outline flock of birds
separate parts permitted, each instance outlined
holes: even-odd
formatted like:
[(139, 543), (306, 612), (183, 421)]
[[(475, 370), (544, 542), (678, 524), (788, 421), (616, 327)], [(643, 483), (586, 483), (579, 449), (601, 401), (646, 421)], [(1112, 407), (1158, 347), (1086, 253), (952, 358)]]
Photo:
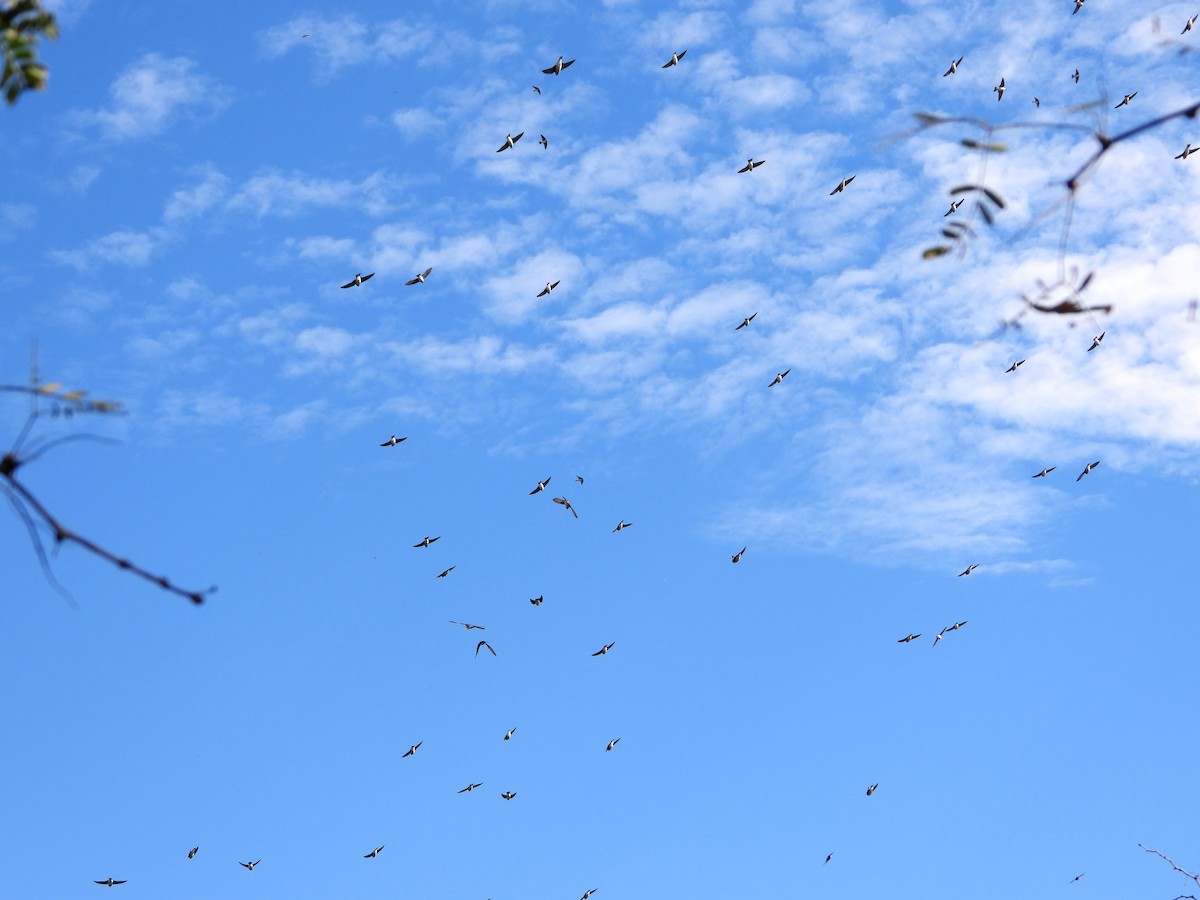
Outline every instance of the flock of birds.
[[(559, 76), (577, 61), (560, 56), (554, 64), (542, 70), (543, 74)], [(936, 647), (947, 635), (964, 627), (968, 621), (963, 620), (944, 627), (935, 635), (932, 646)], [(525, 134), (521, 132), (515, 135), (509, 133), (496, 153), (512, 150)], [(357, 274), (342, 289), (361, 287), (377, 273)], [(405, 282), (406, 286), (423, 285), (433, 272), (432, 266)], [(767, 161), (750, 157), (737, 173), (750, 174)], [(566, 496), (556, 496), (551, 499), (578, 519), (578, 513)], [(686, 49), (671, 54), (663, 69), (679, 66), (687, 53)], [(829, 196), (844, 192), (857, 176), (851, 175), (840, 180)], [(475, 647), (475, 659), (483, 649), (496, 656), (496, 651), (487, 640), (479, 640)], [(126, 884), (127, 880), (110, 877), (104, 880), (95, 880), (94, 884), (110, 887)], [(463, 627), (466, 631), (485, 630), (485, 626), (450, 619), (451, 624)], [(757, 311), (743, 318), (733, 331), (739, 331), (750, 326), (758, 315)], [(590, 656), (601, 657), (610, 653), (617, 643), (613, 641), (604, 644)], [(552, 479), (549, 475), (529, 492), (530, 496), (545, 492)], [(390, 448), (409, 440), (393, 434), (379, 446)], [(546, 297), (559, 286), (560, 281), (547, 282), (536, 297)], [(952, 60), (943, 77), (956, 74), (965, 56)], [(1075, 481), (1080, 481), (1101, 464), (1099, 459), (1086, 465)], [(910, 632), (896, 642), (909, 645), (924, 635), (920, 632)], [(484, 782), (468, 782), (457, 794), (471, 793), (484, 786)], [(442, 536), (427, 536), (411, 547), (428, 548)], [(406, 759), (414, 756), (423, 744), (423, 740), (410, 745), (401, 758)], [(1200, 149), (1190, 144), (1174, 159), (1185, 160)], [(1189, 17), (1181, 34), (1190, 32), (1200, 18), (1200, 14)], [(993, 88), (999, 102), (1007, 89), (1005, 78)], [(1127, 107), (1137, 95), (1136, 91), (1125, 95), (1115, 108)], [(780, 385), (791, 369), (776, 374), (767, 387)], [(385, 848), (382, 844), (363, 855), (364, 859), (376, 859)], [(1058, 466), (1049, 466), (1030, 477), (1046, 479)], [(964, 202), (961, 198), (953, 201), (944, 216), (953, 215)], [(251, 873), (263, 860), (238, 862)], [(622, 518), (612, 530), (616, 533), (634, 525)], [(748, 549), (744, 547), (731, 556), (731, 563), (738, 564)], [(622, 738), (618, 737), (607, 741), (604, 752), (612, 752)], [(1013, 362), (1005, 372), (1014, 373), (1027, 362), (1023, 359)], [(1087, 352), (1097, 349), (1105, 336), (1103, 330), (1093, 341)], [(506, 801), (512, 801), (518, 793), (506, 789), (499, 796)], [(452, 564), (434, 577), (445, 579), (457, 566)], [(971, 563), (958, 577), (969, 576), (980, 566)], [(512, 727), (503, 736), (504, 741), (511, 741), (518, 728)], [(878, 790), (879, 783), (867, 786), (866, 796), (870, 797)], [(579, 900), (589, 900), (597, 889), (587, 889)], [(1086, 0), (1076, 0), (1073, 15), (1082, 9)], [(187, 854), (188, 859), (195, 858), (200, 848), (196, 845)], [(544, 598), (540, 596), (529, 600), (534, 607), (540, 606)], [(545, 149), (550, 145), (545, 135), (540, 135), (539, 143)], [(1080, 73), (1077, 67), (1070, 77), (1079, 84)], [(828, 864), (835, 854), (831, 852), (825, 856), (824, 864)], [(585, 483), (582, 475), (575, 478), (580, 487)], [(540, 95), (543, 90), (535, 84), (532, 91)], [(1040, 107), (1040, 99), (1034, 96), (1033, 103)], [(1081, 874), (1072, 879), (1072, 884), (1082, 878)]]

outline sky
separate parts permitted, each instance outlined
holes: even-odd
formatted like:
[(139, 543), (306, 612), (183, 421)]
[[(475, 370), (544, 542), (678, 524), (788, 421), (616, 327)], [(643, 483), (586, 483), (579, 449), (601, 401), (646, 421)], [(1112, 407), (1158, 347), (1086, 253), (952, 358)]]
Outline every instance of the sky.
[[(1190, 5), (1042, 0), (931, 2), (432, 0), (411, 11), (384, 2), (159, 4), (141, 0), (63, 0), (58, 41), (42, 45), (49, 88), (0, 111), (1, 384), (28, 385), (34, 344), (40, 380), (122, 403), (122, 415), (38, 418), (20, 454), (71, 436), (20, 468), (18, 477), (67, 527), (192, 591), (215, 588), (198, 607), (70, 545), (50, 554), (55, 591), (11, 502), (0, 516), (4, 740), (0, 740), (5, 894), (23, 898), (89, 897), (111, 876), (123, 897), (563, 898), (894, 897), (1174, 898), (1200, 889), (1139, 843), (1196, 872), (1200, 731), (1195, 712), (1200, 450), (1200, 159), (1173, 159), (1200, 138), (1197, 121), (1178, 118), (1113, 147), (1079, 189), (1067, 230), (1064, 183), (1097, 147), (1087, 128), (1115, 133), (1199, 101)], [(1083, 299), (1112, 313), (1039, 314), (1021, 299), (1063, 298), (1091, 272)], [(4, 448), (12, 448), (26, 420), (27, 398), (0, 393)], [(917, 113), (1021, 124), (987, 134), (965, 122), (915, 132)], [(964, 251), (922, 259), (955, 221), (972, 230)], [(1004, 199), (991, 227), (964, 185), (983, 183)], [(985, 158), (963, 139), (1004, 143)]]

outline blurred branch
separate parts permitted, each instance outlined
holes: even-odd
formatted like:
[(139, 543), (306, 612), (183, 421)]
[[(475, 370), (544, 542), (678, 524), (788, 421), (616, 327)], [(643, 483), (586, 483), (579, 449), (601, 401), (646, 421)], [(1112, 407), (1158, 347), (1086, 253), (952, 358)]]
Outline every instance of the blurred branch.
[[(1186, 870), (1177, 864), (1169, 857), (1157, 850), (1145, 846), (1139, 843), (1139, 846), (1145, 851), (1159, 857), (1168, 863), (1173, 869), (1200, 885), (1200, 870), (1194, 873)], [(1182, 895), (1173, 899), (1176, 900), (1199, 900), (1195, 895)]]
[(57, 23), (53, 15), (42, 8), (40, 0), (0, 0), (0, 56), (3, 60), (3, 70), (0, 76), (0, 90), (3, 90), (6, 102), (12, 106), (25, 90), (44, 90), (49, 70), (37, 59), (36, 52), (39, 37), (58, 38)]

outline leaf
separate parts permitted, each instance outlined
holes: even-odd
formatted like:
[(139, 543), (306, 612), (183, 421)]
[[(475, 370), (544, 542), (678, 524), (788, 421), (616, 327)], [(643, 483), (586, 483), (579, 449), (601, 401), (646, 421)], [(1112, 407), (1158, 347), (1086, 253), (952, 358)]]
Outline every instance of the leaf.
[(914, 115), (917, 120), (923, 124), (928, 125), (935, 125), (946, 121), (941, 117), (924, 113), (915, 113)]
[(980, 187), (975, 185), (964, 185), (952, 189), (949, 193), (952, 197), (961, 194), (980, 191), (980, 190), (984, 190)]
[(37, 392), (44, 394), (52, 394), (61, 389), (62, 384), (58, 382), (51, 382), (53, 383), (44, 384), (37, 387)]
[(923, 252), (922, 257), (924, 259), (933, 259), (944, 255), (950, 252), (952, 248), (945, 246), (935, 246), (927, 249)]
[(1094, 274), (1094, 271), (1089, 273), (1082, 281), (1077, 289), (1077, 292), (1082, 292), (1089, 284)]
[(1001, 209), (1005, 208), (1005, 203), (1001, 197), (990, 189), (983, 187), (981, 189), (996, 206)]
[(87, 392), (82, 390), (75, 390), (61, 395), (61, 399), (71, 402), (76, 402), (80, 400), (85, 396)]
[(989, 210), (987, 206), (979, 203), (978, 208), (986, 223), (990, 226), (994, 224), (994, 214)]

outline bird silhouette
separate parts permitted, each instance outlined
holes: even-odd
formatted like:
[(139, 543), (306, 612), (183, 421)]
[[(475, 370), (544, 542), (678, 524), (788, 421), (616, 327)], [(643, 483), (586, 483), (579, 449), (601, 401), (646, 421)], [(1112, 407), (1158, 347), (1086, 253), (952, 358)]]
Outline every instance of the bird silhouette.
[(1006, 373), (1015, 373), (1019, 367), (1027, 361), (1025, 359), (1021, 359), (1021, 360), (1013, 362), (1008, 369), (1005, 370)]
[(965, 57), (960, 56), (957, 60), (952, 61), (947, 71), (942, 75), (945, 77), (956, 73), (959, 66)]
[(403, 758), (407, 758), (413, 756), (423, 743), (423, 741), (422, 741), (410, 746), (409, 750), (401, 756)]
[(367, 854), (363, 856), (364, 859), (377, 857), (380, 852), (384, 849), (384, 845), (380, 845)]
[(1101, 463), (1098, 459), (1097, 461), (1087, 464), (1084, 469), (1077, 478), (1077, 483), (1085, 476), (1089, 474)]
[(371, 273), (364, 276), (360, 272), (349, 282), (340, 287), (344, 289), (360, 286), (366, 281), (373, 277), (375, 273)]
[(1050, 466), (1052, 467), (1045, 468), (1040, 472), (1032, 476), (1032, 478), (1043, 478), (1056, 469), (1056, 466)]
[(914, 633), (910, 633), (905, 637), (896, 641), (899, 643), (910, 643), (923, 635), (920, 633), (912, 634)]
[(739, 174), (751, 172), (756, 168), (762, 165), (766, 161), (764, 160), (754, 161), (753, 158), (749, 158), (745, 166), (738, 170)]
[(417, 544), (413, 545), (413, 548), (423, 548), (428, 547), (433, 543), (439, 540), (441, 536), (432, 537), (427, 536)]
[(452, 565), (437, 575), (436, 578), (444, 578), (451, 572), (456, 568), (456, 565)]
[(496, 152), (498, 153), (511, 148), (514, 147), (515, 143), (523, 137), (524, 132), (522, 132), (515, 136), (515, 137), (510, 134), (507, 135), (504, 144)]
[(432, 267), (425, 269), (425, 272), (420, 273), (413, 278), (405, 282), (406, 287), (420, 283), (423, 284), (432, 271)]
[(753, 320), (757, 316), (757, 311), (748, 317), (744, 318), (742, 322), (737, 327), (736, 325), (735, 331), (744, 328), (748, 327)]
[(830, 196), (843, 192), (848, 185), (856, 178), (856, 175), (847, 178), (843, 178), (835, 188), (830, 192)]
[(741, 551), (738, 552), (731, 557), (731, 562), (735, 564), (739, 563), (743, 555), (746, 551), (746, 547), (743, 547)]
[(600, 650), (592, 654), (593, 657), (605, 655), (615, 646), (615, 642), (612, 642), (603, 646)]
[(496, 653), (489, 643), (485, 639), (478, 642), (475, 653), (475, 657), (477, 658), (481, 649), (486, 647), (493, 656), (497, 655)]
[(964, 571), (959, 573), (959, 577), (970, 575), (974, 570), (978, 568), (978, 564), (972, 564), (967, 567)]
[(578, 514), (567, 498), (563, 497), (552, 498), (554, 503), (561, 505), (572, 513), (575, 518), (578, 518)]
[(769, 387), (773, 387), (781, 383), (786, 376), (790, 373), (790, 368), (782, 373), (777, 373), (774, 380), (769, 384)]
[(481, 783), (470, 783), (465, 787), (455, 793), (459, 794), (472, 791), (484, 785)]
[(876, 783), (866, 788), (866, 796), (871, 796), (875, 791), (880, 784)]
[(1005, 80), (1006, 79), (1002, 78), (999, 84), (993, 88), (993, 91), (998, 94), (997, 98), (998, 102), (1002, 99), (1005, 89)]
[(408, 439), (407, 436), (399, 438), (393, 434), (388, 440), (380, 444), (381, 447), (392, 447)]
[(617, 743), (619, 743), (620, 737), (609, 741), (606, 747), (605, 752), (609, 752), (613, 750)]
[(560, 283), (561, 280), (550, 283), (546, 283), (545, 287), (536, 295), (538, 298), (549, 295)]
[(127, 883), (127, 880), (116, 880), (110, 877), (106, 880), (102, 881), (95, 880), (94, 883), (104, 886), (108, 886), (110, 887)]
[(662, 65), (661, 68), (665, 69), (677, 65), (687, 52), (686, 48), (685, 50), (678, 52), (673, 52), (671, 58), (667, 63)]
[(487, 629), (483, 626), (461, 622), (454, 620), (450, 620), (450, 624), (462, 625), (468, 631), (474, 629), (483, 630)]
[(551, 476), (547, 476), (547, 478), (538, 482), (535, 488), (528, 493), (531, 495), (544, 491), (551, 479)]
[(247, 863), (243, 862), (239, 862), (240, 865), (244, 867), (249, 871), (253, 871), (253, 870), (261, 861), (262, 859)]
[(200, 846), (195, 846), (189, 851), (188, 855), (188, 859), (193, 859), (198, 852)]
[(550, 74), (559, 75), (562, 70), (572, 65), (576, 60), (573, 59), (565, 62), (562, 56), (560, 56), (555, 64), (548, 68), (542, 70), (543, 74)]

